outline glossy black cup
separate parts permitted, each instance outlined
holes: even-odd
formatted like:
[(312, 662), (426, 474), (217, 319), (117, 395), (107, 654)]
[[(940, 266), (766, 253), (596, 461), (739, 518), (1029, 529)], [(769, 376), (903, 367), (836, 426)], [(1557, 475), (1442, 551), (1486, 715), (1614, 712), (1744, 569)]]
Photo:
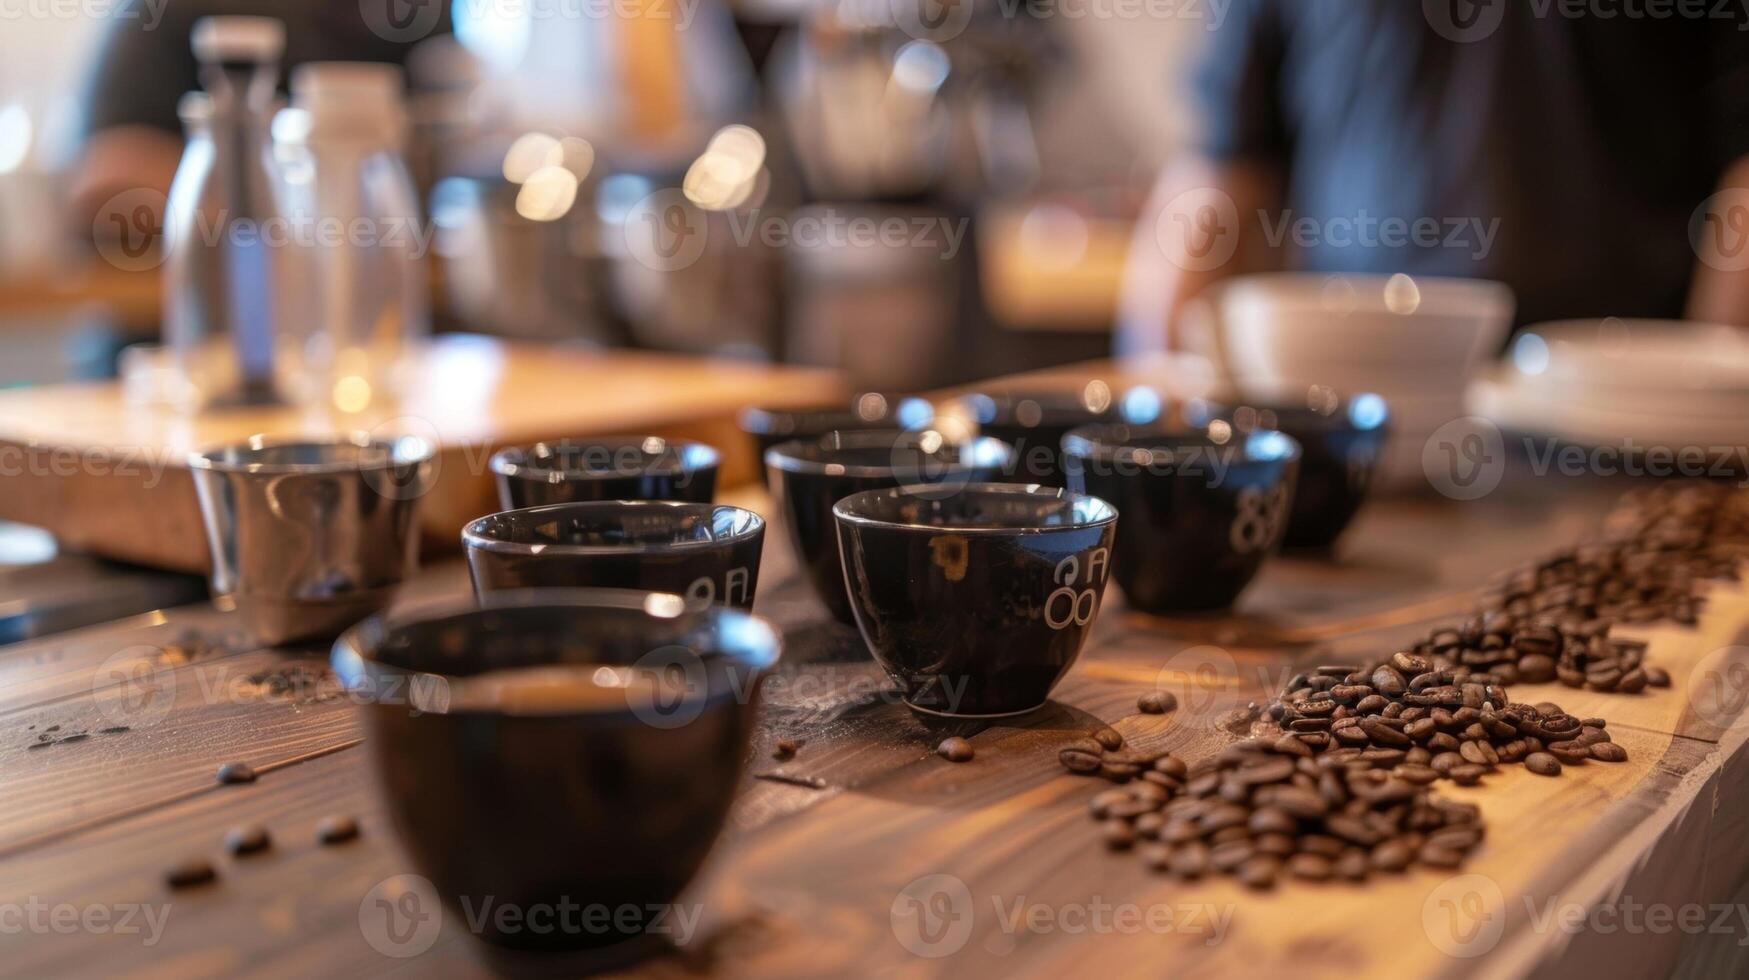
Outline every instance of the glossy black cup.
[(1118, 512), (1103, 500), (1059, 489), (1001, 484), (973, 484), (948, 497), (936, 497), (927, 486), (868, 491), (840, 500), (834, 508), (846, 584), (859, 629), (876, 659), (899, 686), (908, 705), (921, 712), (956, 717), (1000, 717), (1039, 709), (1079, 654), (1099, 610), (1110, 567)]
[(947, 495), (968, 484), (997, 481), (1014, 458), (1010, 446), (989, 437), (953, 444), (936, 431), (906, 432), (884, 431), (834, 433), (817, 440), (787, 442), (771, 449), (765, 457), (777, 503), (797, 555), (824, 604), (840, 622), (853, 625), (855, 620), (845, 589), (832, 505), (856, 492), (915, 484), (931, 484), (935, 493)]
[[(369, 618), (336, 641), (331, 661), (338, 678), (364, 705), (366, 739), (393, 823), (419, 873), (430, 879), (457, 922), (483, 908), (514, 908), (515, 917), (483, 916), (482, 936), (496, 944), (543, 948), (598, 947), (647, 936), (649, 908), (674, 902), (706, 857), (727, 815), (748, 750), (761, 682), (779, 657), (780, 640), (765, 621), (721, 606), (689, 613), (677, 596), (609, 590), (502, 592), (477, 601)], [(638, 923), (582, 914), (584, 909), (644, 909)]]
[[(918, 396), (867, 392), (856, 395), (847, 401), (820, 404), (796, 409), (750, 408), (742, 412), (739, 419), (740, 428), (754, 439), (759, 460), (763, 460), (769, 450), (780, 444), (795, 440), (813, 441), (834, 432), (868, 430), (915, 430), (928, 425), (934, 417), (935, 409), (929, 401)], [(762, 472), (762, 477), (769, 484), (769, 475)]]
[(1150, 388), (1134, 388), (1115, 399), (1109, 389), (1102, 385), (1075, 391), (1022, 391), (998, 393), (974, 393), (961, 400), (981, 434), (1007, 442), (1016, 449), (1016, 464), (1009, 478), (1015, 483), (1065, 487), (1061, 442), (1066, 433), (1083, 425), (1119, 422), (1140, 425), (1155, 423), (1164, 408), (1164, 399)]
[(496, 475), (501, 504), (506, 510), (566, 502), (628, 500), (670, 500), (708, 504), (713, 498), (721, 455), (713, 448), (699, 443), (670, 441), (653, 435), (574, 441), (545, 442), (502, 450), (492, 456), (489, 465)]
[(1204, 422), (1219, 418), (1244, 431), (1271, 429), (1285, 433), (1299, 443), (1302, 453), (1292, 506), (1283, 542), (1284, 547), (1318, 549), (1331, 547), (1344, 532), (1368, 496), (1388, 435), (1388, 408), (1382, 396), (1366, 393), (1343, 397), (1324, 387), (1313, 387), (1301, 401), (1243, 399), (1229, 405), (1207, 404)]
[(1063, 440), (1071, 488), (1110, 501), (1124, 517), (1124, 532), (1116, 543), (1113, 573), (1131, 607), (1155, 613), (1218, 609), (1231, 605), (1280, 542), (1293, 496), (1300, 451), (1293, 439), (1276, 431), (1241, 432), (1218, 420), (1203, 430), (1095, 426), (1074, 430)]
[(716, 602), (745, 610), (753, 606), (765, 529), (764, 519), (749, 511), (731, 506), (657, 501), (614, 501), (559, 504), (507, 511), (473, 521), (464, 529), (463, 539), (476, 594), (527, 588), (606, 587), (681, 594), (693, 608)]

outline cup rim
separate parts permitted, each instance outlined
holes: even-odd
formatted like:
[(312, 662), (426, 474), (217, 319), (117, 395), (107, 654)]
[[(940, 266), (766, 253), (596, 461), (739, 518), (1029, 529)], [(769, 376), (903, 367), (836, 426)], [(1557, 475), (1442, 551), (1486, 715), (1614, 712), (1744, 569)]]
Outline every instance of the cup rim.
[[(742, 431), (755, 436), (778, 436), (795, 439), (796, 425), (783, 432), (779, 420), (809, 417), (838, 417), (851, 425), (841, 427), (834, 425), (829, 431), (855, 428), (858, 421), (863, 423), (860, 428), (874, 430), (889, 428), (900, 429), (898, 417), (903, 406), (916, 403), (929, 407), (931, 421), (935, 416), (936, 404), (924, 395), (876, 391), (857, 392), (842, 402), (817, 402), (795, 407), (751, 406), (740, 411), (737, 422)], [(866, 419), (858, 413), (855, 406), (861, 399), (871, 396), (879, 396), (887, 405), (886, 413), (879, 419)], [(929, 424), (926, 420), (917, 427), (922, 428)]]
[[(735, 648), (716, 648), (704, 656), (718, 656), (763, 674), (773, 669), (782, 658), (783, 638), (769, 621), (752, 613), (720, 605), (689, 609), (683, 597), (673, 593), (595, 587), (507, 589), (476, 596), (427, 602), (377, 613), (350, 627), (334, 641), (328, 663), (348, 692), (358, 691), (374, 674), (440, 678), (446, 691), (446, 703), (439, 714), (478, 714), (528, 718), (555, 717), (607, 717), (636, 714), (630, 705), (567, 707), (561, 710), (513, 711), (468, 697), (470, 682), (499, 671), (494, 668), (467, 676), (401, 667), (374, 656), (382, 641), (397, 630), (432, 621), (491, 611), (541, 608), (602, 609), (641, 612), (648, 618), (671, 621), (688, 620), (708, 625), (735, 620), (735, 633), (745, 641)], [(698, 698), (703, 702), (715, 700), (722, 692), (710, 690)]]
[(857, 492), (841, 499), (833, 505), (832, 512), (836, 521), (867, 527), (984, 536), (1011, 537), (1100, 528), (1115, 524), (1119, 515), (1116, 507), (1102, 498), (1089, 494), (1036, 484), (971, 483), (957, 489), (956, 494), (972, 493), (1025, 496), (1040, 499), (1053, 498), (1069, 502), (1090, 501), (1104, 509), (1097, 518), (1051, 526), (1001, 527), (985, 525), (952, 526), (886, 520), (847, 512), (846, 505), (883, 497), (922, 496), (926, 499), (939, 492), (939, 487), (926, 484), (915, 484)]
[[(1201, 427), (1157, 426), (1132, 426), (1119, 423), (1103, 423), (1078, 427), (1065, 434), (1061, 442), (1061, 449), (1067, 456), (1102, 461), (1112, 461), (1122, 451), (1149, 448), (1138, 443), (1151, 439), (1183, 439), (1199, 448), (1231, 449), (1242, 454), (1236, 462), (1245, 464), (1295, 461), (1300, 459), (1303, 451), (1299, 442), (1286, 433), (1276, 429), (1241, 430), (1242, 439), (1225, 442), (1215, 440)], [(1284, 451), (1274, 455), (1265, 456), (1253, 452), (1254, 443), (1265, 440), (1273, 442), (1278, 440)], [(1127, 430), (1118, 437), (1116, 430)]]
[[(703, 550), (756, 538), (765, 531), (765, 519), (750, 509), (725, 504), (656, 500), (567, 501), (501, 511), (474, 519), (464, 526), (461, 536), (465, 549), (509, 554), (595, 556), (685, 552)], [(592, 545), (574, 544), (535, 544), (509, 541), (486, 534), (482, 525), (491, 520), (513, 517), (535, 519), (547, 514), (566, 511), (620, 511), (628, 508), (696, 512), (714, 516), (723, 510), (736, 513), (737, 528), (726, 536), (664, 543), (637, 543)]]
[[(493, 473), (507, 478), (552, 484), (618, 479), (633, 476), (677, 476), (700, 473), (719, 467), (722, 455), (714, 446), (690, 440), (673, 440), (653, 435), (627, 435), (569, 439), (544, 440), (507, 447), (496, 452), (489, 459), (488, 466)], [(543, 465), (532, 461), (532, 451), (545, 447), (560, 447), (582, 451), (597, 449), (612, 451), (630, 448), (643, 452), (643, 445), (652, 439), (660, 440), (673, 454), (673, 461), (663, 461), (660, 455), (649, 465), (633, 473), (613, 471), (594, 471), (564, 466)], [(524, 459), (514, 458), (521, 453)]]
[[(816, 439), (793, 439), (775, 446), (765, 452), (764, 461), (767, 466), (788, 473), (811, 475), (829, 475), (862, 478), (885, 478), (893, 476), (899, 468), (892, 466), (839, 463), (824, 459), (811, 459), (797, 454), (804, 452), (829, 453), (836, 449), (891, 449), (895, 438), (935, 430), (869, 429), (836, 431)], [(943, 446), (972, 447), (999, 455), (988, 464), (957, 461), (939, 463), (948, 474), (970, 473), (987, 465), (1005, 468), (1014, 463), (1014, 449), (1007, 443), (992, 436), (978, 436), (958, 442), (952, 442), (943, 434)], [(867, 443), (863, 445), (827, 447), (824, 442), (837, 436), (840, 442)]]
[[(1325, 413), (1289, 398), (1272, 395), (1264, 397), (1249, 397), (1241, 394), (1231, 398), (1208, 398), (1199, 400), (1211, 419), (1218, 418), (1233, 421), (1233, 413), (1245, 409), (1275, 414), (1278, 424), (1245, 429), (1252, 432), (1272, 429), (1282, 431), (1297, 427), (1314, 428), (1322, 432), (1342, 432), (1371, 433), (1389, 431), (1392, 419), (1389, 399), (1372, 391), (1345, 392), (1324, 386), (1310, 386), (1324, 391), (1333, 404), (1332, 412)], [(1376, 420), (1370, 425), (1362, 425), (1351, 417), (1356, 408), (1363, 405), (1376, 405)]]
[[(394, 465), (417, 465), (431, 460), (436, 455), (436, 446), (421, 436), (401, 435), (388, 439), (376, 438), (365, 432), (354, 432), (345, 435), (312, 437), (253, 435), (242, 441), (209, 446), (188, 454), (187, 463), (190, 469), (226, 473), (245, 473), (275, 475), (359, 472)], [(222, 458), (223, 454), (236, 451), (256, 453), (277, 449), (300, 448), (332, 449), (344, 446), (361, 449), (380, 447), (386, 451), (382, 463), (364, 464), (357, 460), (332, 460), (304, 463), (231, 462)]]

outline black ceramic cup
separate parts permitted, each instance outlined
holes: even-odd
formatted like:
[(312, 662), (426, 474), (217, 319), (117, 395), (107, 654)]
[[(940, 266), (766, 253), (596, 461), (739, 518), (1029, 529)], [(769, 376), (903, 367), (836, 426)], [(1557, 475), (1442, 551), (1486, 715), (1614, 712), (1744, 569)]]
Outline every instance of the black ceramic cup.
[(981, 434), (1008, 442), (1016, 451), (1015, 469), (1009, 476), (1010, 482), (1058, 487), (1066, 486), (1061, 455), (1062, 438), (1071, 430), (1084, 425), (1121, 422), (1143, 426), (1157, 421), (1164, 407), (1164, 399), (1151, 388), (1134, 388), (1115, 399), (1108, 388), (1102, 385), (1074, 391), (1022, 391), (998, 393), (977, 393), (963, 397), (962, 402)]
[(673, 500), (708, 504), (713, 498), (721, 455), (713, 448), (699, 443), (670, 441), (657, 436), (634, 436), (575, 441), (546, 442), (503, 450), (492, 456), (489, 465), (496, 476), (501, 504), (506, 510), (566, 502), (628, 500)]
[(846, 584), (859, 628), (875, 658), (899, 686), (907, 704), (919, 712), (956, 717), (1002, 717), (1037, 710), (1077, 658), (1098, 613), (1111, 562), (1117, 511), (1103, 500), (1054, 488), (975, 483), (948, 497), (935, 497), (926, 486), (867, 491), (840, 500), (834, 508)]
[[(540, 948), (601, 947), (650, 935), (652, 908), (673, 904), (704, 860), (725, 820), (746, 758), (762, 680), (778, 659), (781, 641), (765, 621), (722, 606), (687, 612), (678, 596), (606, 590), (503, 592), (479, 600), (372, 617), (341, 636), (333, 648), (332, 667), (351, 695), (362, 702), (366, 738), (391, 819), (415, 867), (434, 887), (458, 923), (478, 920), (481, 937), (496, 944)], [(635, 916), (617, 919), (613, 910), (636, 908)]]
[(818, 595), (837, 620), (851, 626), (856, 622), (845, 589), (832, 508), (842, 498), (861, 491), (915, 484), (932, 486), (930, 492), (945, 496), (968, 484), (997, 481), (1013, 459), (1012, 449), (997, 439), (981, 438), (955, 444), (933, 430), (906, 432), (878, 431), (834, 433), (817, 440), (793, 441), (774, 447), (765, 457), (778, 507), (784, 518), (787, 534)]
[[(749, 408), (742, 412), (739, 419), (740, 428), (754, 439), (759, 459), (763, 460), (767, 452), (777, 445), (794, 440), (812, 441), (834, 432), (865, 430), (911, 430), (925, 427), (934, 419), (935, 409), (929, 401), (918, 396), (864, 392), (846, 401), (822, 404), (797, 409)], [(768, 484), (770, 475), (762, 473)]]
[(1300, 401), (1239, 399), (1229, 405), (1208, 404), (1206, 422), (1220, 417), (1242, 431), (1277, 430), (1293, 438), (1302, 447), (1299, 471), (1283, 543), (1286, 548), (1322, 549), (1332, 547), (1367, 499), (1388, 435), (1388, 407), (1381, 395), (1365, 393), (1344, 397), (1325, 387), (1312, 387)]
[(765, 529), (764, 520), (753, 512), (731, 506), (657, 501), (615, 501), (559, 504), (502, 512), (472, 521), (462, 535), (476, 594), (527, 588), (607, 587), (680, 594), (692, 608), (717, 603), (748, 610), (754, 601)]
[(1180, 430), (1109, 425), (1075, 429), (1063, 440), (1071, 489), (1109, 500), (1124, 517), (1124, 533), (1116, 543), (1113, 573), (1131, 607), (1148, 612), (1163, 613), (1224, 608), (1232, 604), (1271, 553), (1278, 549), (1293, 496), (1300, 451), (1293, 439), (1276, 431), (1241, 432), (1218, 419), (1203, 430)]

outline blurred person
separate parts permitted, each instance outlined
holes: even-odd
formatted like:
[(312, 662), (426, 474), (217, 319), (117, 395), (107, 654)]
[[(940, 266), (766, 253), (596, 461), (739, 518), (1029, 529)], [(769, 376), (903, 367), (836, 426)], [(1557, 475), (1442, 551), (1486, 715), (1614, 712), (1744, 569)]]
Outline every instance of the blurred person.
[(314, 61), (361, 61), (403, 64), (417, 42), (451, 30), (446, 0), (126, 0), (111, 17), (91, 65), (82, 96), (84, 138), (71, 183), (71, 218), (75, 227), (89, 229), (109, 198), (137, 187), (167, 193), (185, 143), (176, 105), (184, 93), (202, 87), (191, 44), (194, 25), (201, 17), (217, 15), (270, 16), (286, 25), (286, 51), (281, 63), (283, 80), (297, 64)]
[(1331, 273), (1407, 273), (1497, 279), (1516, 292), (1519, 324), (1570, 317), (1676, 317), (1749, 325), (1749, 33), (1742, 5), (1709, 4), (1664, 8), (1666, 16), (1629, 16), (1608, 0), (1595, 0), (1570, 17), (1566, 7), (1481, 0), (1235, 0), (1196, 68), (1193, 88), (1201, 121), (1199, 143), (1185, 158), (1164, 167), (1135, 231), (1119, 307), (1117, 349), (1124, 353), (1182, 346), (1181, 314), (1199, 293), (1229, 275), (1284, 269)]

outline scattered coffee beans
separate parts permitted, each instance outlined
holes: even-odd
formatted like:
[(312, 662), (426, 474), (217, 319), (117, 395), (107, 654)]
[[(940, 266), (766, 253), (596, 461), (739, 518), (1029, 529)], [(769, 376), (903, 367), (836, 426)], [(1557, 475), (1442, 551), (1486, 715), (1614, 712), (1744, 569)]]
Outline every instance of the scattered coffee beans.
[(257, 773), (252, 767), (245, 763), (239, 762), (231, 762), (222, 765), (218, 770), (217, 775), (218, 781), (223, 784), (232, 784), (253, 783), (257, 778)]
[(249, 825), (231, 828), (225, 835), (225, 847), (232, 855), (243, 856), (255, 854), (265, 851), (271, 846), (271, 839), (266, 829), (258, 825)]
[(1176, 696), (1170, 692), (1162, 691), (1153, 691), (1141, 695), (1137, 701), (1138, 710), (1144, 713), (1153, 714), (1164, 714), (1175, 710), (1177, 706)]
[(937, 754), (950, 762), (959, 763), (970, 761), (976, 755), (970, 742), (963, 738), (955, 736), (947, 738), (940, 742), (937, 748)]
[(165, 882), (171, 889), (183, 889), (211, 883), (217, 878), (216, 871), (210, 862), (199, 859), (190, 859), (175, 866), (165, 872)]
[(775, 743), (771, 754), (773, 758), (779, 761), (786, 761), (793, 758), (799, 749), (800, 741), (791, 739), (780, 739)]
[(359, 825), (354, 818), (342, 816), (329, 816), (320, 821), (317, 827), (316, 834), (318, 842), (324, 845), (334, 845), (352, 841), (360, 835)]

